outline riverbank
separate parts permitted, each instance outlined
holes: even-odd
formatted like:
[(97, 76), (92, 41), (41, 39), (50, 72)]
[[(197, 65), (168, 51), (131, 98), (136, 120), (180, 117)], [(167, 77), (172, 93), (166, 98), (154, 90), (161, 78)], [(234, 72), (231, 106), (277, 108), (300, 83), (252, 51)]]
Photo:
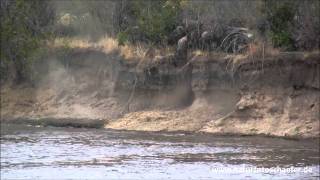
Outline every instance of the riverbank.
[(210, 133), (222, 135), (255, 135), (297, 138), (319, 138), (319, 90), (319, 73), (320, 66), (319, 53), (281, 53), (264, 57), (253, 57), (246, 55), (209, 54), (190, 54), (188, 58), (192, 67), (190, 87), (180, 83), (183, 69), (175, 67), (172, 63), (174, 56), (170, 55), (164, 56), (148, 57), (142, 61), (141, 59), (127, 59), (117, 51), (103, 52), (96, 49), (82, 49), (69, 52), (67, 66), (53, 56), (46, 66), (47, 70), (41, 81), (33, 86), (27, 85), (14, 85), (6, 84), (1, 87), (1, 121), (19, 121), (23, 124), (24, 118), (37, 122), (51, 122), (47, 125), (86, 127), (101, 127), (120, 130)]
[(37, 119), (19, 118), (14, 119), (7, 119), (2, 121), (1, 124), (3, 126), (11, 126), (18, 125), (30, 127), (46, 127), (69, 128), (75, 128), (94, 129), (110, 131), (110, 130), (120, 132), (144, 133), (151, 133), (158, 134), (158, 133), (162, 134), (164, 133), (172, 135), (179, 135), (177, 136), (186, 135), (197, 135), (205, 137), (236, 137), (234, 138), (241, 137), (251, 137), (272, 138), (290, 140), (296, 140), (301, 141), (306, 140), (311, 141), (318, 142), (319, 138), (318, 136), (314, 137), (290, 136), (278, 136), (267, 134), (258, 134), (248, 133), (244, 134), (240, 133), (212, 132), (197, 131), (171, 130), (132, 130), (125, 128), (121, 129), (113, 128), (108, 128), (107, 122), (103, 120), (99, 119), (87, 119), (65, 118), (61, 119), (57, 118), (43, 118)]

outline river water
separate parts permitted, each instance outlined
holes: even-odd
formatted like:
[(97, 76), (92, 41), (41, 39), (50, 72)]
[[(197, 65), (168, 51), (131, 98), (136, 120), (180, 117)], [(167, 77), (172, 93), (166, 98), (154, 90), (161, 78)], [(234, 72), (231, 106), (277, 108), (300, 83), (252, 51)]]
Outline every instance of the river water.
[(1, 179), (216, 179), (319, 179), (319, 142), (315, 140), (308, 140), (300, 141), (258, 137), (223, 137), (207, 135), (196, 135), (177, 133), (148, 133), (94, 129), (45, 127), (33, 127), (24, 125), (8, 124), (1, 124)]

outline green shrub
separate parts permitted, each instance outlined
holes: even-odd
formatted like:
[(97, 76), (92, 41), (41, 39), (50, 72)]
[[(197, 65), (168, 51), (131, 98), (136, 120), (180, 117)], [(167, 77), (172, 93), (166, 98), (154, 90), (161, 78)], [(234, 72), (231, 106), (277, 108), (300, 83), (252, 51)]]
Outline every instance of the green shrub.
[(1, 75), (1, 80), (4, 80), (13, 74), (13, 76), (17, 82), (19, 82), (31, 79), (32, 73), (32, 64), (35, 58), (39, 48), (43, 45), (45, 39), (49, 39), (50, 32), (48, 27), (53, 21), (54, 15), (48, 1), (31, 0), (27, 1), (19, 0), (14, 1), (8, 0), (2, 0), (1, 4), (1, 65), (0, 69)]
[(124, 31), (120, 32), (117, 34), (118, 45), (120, 46), (125, 45), (125, 44), (128, 40), (128, 33)]
[(280, 47), (289, 50), (293, 50), (294, 48), (294, 42), (291, 31), (295, 14), (295, 7), (294, 3), (284, 2), (286, 3), (278, 2), (273, 2), (273, 4), (268, 4), (269, 12), (267, 17), (270, 24), (271, 36), (272, 41), (274, 46), (276, 47)]
[(160, 0), (156, 1), (152, 0), (137, 0), (135, 1), (129, 1), (130, 5), (126, 7), (130, 8), (124, 16), (127, 17), (123, 21), (126, 25), (117, 35), (120, 44), (122, 44), (129, 40), (137, 39), (137, 35), (140, 41), (146, 41), (158, 44), (162, 42), (174, 29), (179, 22), (180, 15), (182, 11), (183, 0)]

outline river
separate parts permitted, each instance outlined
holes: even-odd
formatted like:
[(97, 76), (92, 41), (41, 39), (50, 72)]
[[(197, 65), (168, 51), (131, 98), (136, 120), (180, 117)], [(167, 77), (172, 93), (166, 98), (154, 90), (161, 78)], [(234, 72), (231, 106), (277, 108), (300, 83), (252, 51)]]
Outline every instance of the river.
[(134, 179), (257, 179), (319, 179), (319, 142), (315, 140), (288, 140), (276, 138), (254, 137), (230, 137), (195, 134), (173, 133), (155, 133), (124, 131), (117, 131), (105, 129), (66, 128), (56, 127), (40, 127), (12, 124), (1, 124), (1, 179)]

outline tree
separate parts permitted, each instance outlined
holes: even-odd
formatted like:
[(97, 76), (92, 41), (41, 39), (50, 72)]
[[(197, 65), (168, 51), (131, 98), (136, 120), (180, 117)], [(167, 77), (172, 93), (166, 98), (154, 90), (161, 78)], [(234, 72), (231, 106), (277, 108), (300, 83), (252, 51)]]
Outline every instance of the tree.
[(54, 12), (48, 1), (34, 0), (25, 1), (21, 0), (12, 1), (10, 0), (2, 0), (1, 3), (1, 66), (0, 68), (1, 78), (7, 78), (9, 75), (9, 66), (13, 66), (15, 70), (15, 80), (19, 82), (27, 80), (30, 73), (30, 68), (32, 57), (43, 41), (42, 40), (46, 39), (50, 30), (50, 25), (53, 24), (54, 16)]
[(158, 44), (164, 43), (163, 41), (168, 38), (168, 36), (175, 28), (177, 24), (181, 23), (181, 17), (182, 7), (185, 2), (182, 0), (142, 0), (130, 1), (120, 0), (116, 6), (119, 10), (118, 15), (116, 19), (116, 26), (118, 30), (118, 38), (120, 38), (122, 42), (124, 37), (128, 37), (130, 41), (131, 40), (135, 40), (146, 41), (151, 43)]

